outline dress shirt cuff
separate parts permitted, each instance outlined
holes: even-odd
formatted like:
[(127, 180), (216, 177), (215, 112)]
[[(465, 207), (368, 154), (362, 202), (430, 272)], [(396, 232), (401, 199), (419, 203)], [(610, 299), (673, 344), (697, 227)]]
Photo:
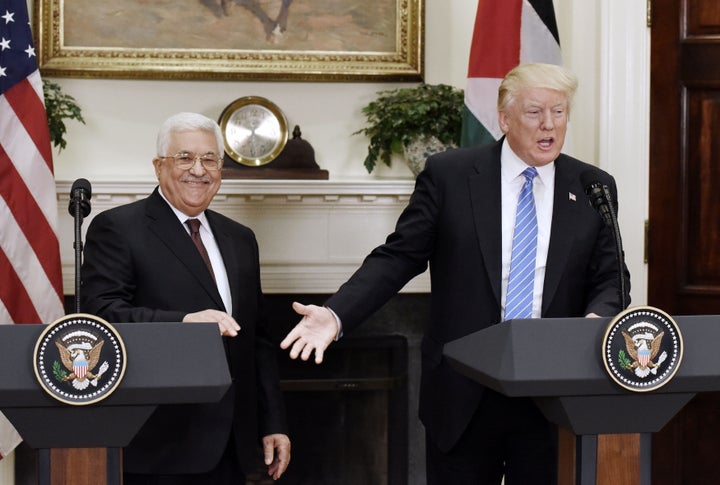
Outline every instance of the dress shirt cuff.
[(337, 341), (343, 336), (342, 323), (340, 319), (336, 313), (330, 308), (326, 306), (325, 308), (327, 308), (331, 313), (335, 319), (337, 326), (337, 332), (336, 336), (334, 340)]

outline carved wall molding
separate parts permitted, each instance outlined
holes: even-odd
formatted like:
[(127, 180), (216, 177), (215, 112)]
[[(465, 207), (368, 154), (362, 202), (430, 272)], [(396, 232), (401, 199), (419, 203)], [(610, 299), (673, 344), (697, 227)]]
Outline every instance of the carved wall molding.
[[(406, 205), (413, 190), (414, 180), (368, 181), (224, 180), (211, 208), (250, 227), (256, 234), (259, 243), (263, 288), (265, 293), (287, 294), (300, 293), (333, 293), (357, 269), (366, 255), (376, 246), (382, 243), (394, 228), (397, 218)], [(83, 237), (92, 217), (107, 209), (147, 197), (157, 184), (153, 181), (130, 182), (92, 182), (91, 214), (83, 222)], [(67, 209), (72, 181), (57, 181), (59, 232), (65, 294), (73, 294), (75, 282), (74, 255), (74, 222)], [(408, 283), (402, 292), (430, 292), (428, 271)]]

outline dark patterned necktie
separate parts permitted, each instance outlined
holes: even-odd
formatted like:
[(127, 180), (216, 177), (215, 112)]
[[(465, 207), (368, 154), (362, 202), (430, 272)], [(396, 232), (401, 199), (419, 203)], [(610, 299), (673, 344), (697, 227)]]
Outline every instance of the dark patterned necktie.
[(190, 229), (191, 238), (193, 242), (198, 250), (206, 265), (213, 279), (215, 279), (214, 272), (206, 249), (202, 241), (199, 230), (201, 223), (198, 219), (187, 219), (186, 223)]

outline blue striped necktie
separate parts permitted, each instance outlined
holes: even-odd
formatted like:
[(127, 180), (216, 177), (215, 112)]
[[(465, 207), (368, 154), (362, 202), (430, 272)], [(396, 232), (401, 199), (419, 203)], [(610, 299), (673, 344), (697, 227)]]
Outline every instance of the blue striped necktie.
[(528, 167), (523, 173), (525, 180), (518, 199), (517, 212), (513, 237), (510, 270), (505, 309), (505, 320), (516, 318), (528, 318), (532, 317), (532, 311), (535, 265), (537, 248), (537, 222), (533, 192), (533, 180), (538, 171), (533, 167)]

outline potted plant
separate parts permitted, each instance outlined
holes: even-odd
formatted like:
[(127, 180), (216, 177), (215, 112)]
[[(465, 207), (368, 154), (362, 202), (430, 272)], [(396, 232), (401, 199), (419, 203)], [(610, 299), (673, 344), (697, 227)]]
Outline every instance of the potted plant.
[(407, 159), (411, 151), (420, 155), (417, 160), (407, 160), (415, 175), (424, 167), (425, 159), (429, 154), (459, 145), (461, 136), (464, 101), (464, 93), (462, 89), (443, 84), (432, 85), (423, 83), (415, 87), (381, 91), (377, 93), (377, 98), (362, 109), (368, 126), (352, 134), (365, 134), (370, 140), (367, 156), (364, 161), (364, 165), (370, 174), (379, 159), (391, 167), (391, 154), (405, 154)]
[(66, 132), (65, 119), (73, 119), (85, 124), (85, 121), (81, 113), (81, 109), (73, 97), (64, 93), (59, 85), (50, 81), (43, 79), (43, 90), (46, 114), (49, 130), (51, 140), (54, 146), (60, 151), (66, 147), (66, 141), (64, 138)]

